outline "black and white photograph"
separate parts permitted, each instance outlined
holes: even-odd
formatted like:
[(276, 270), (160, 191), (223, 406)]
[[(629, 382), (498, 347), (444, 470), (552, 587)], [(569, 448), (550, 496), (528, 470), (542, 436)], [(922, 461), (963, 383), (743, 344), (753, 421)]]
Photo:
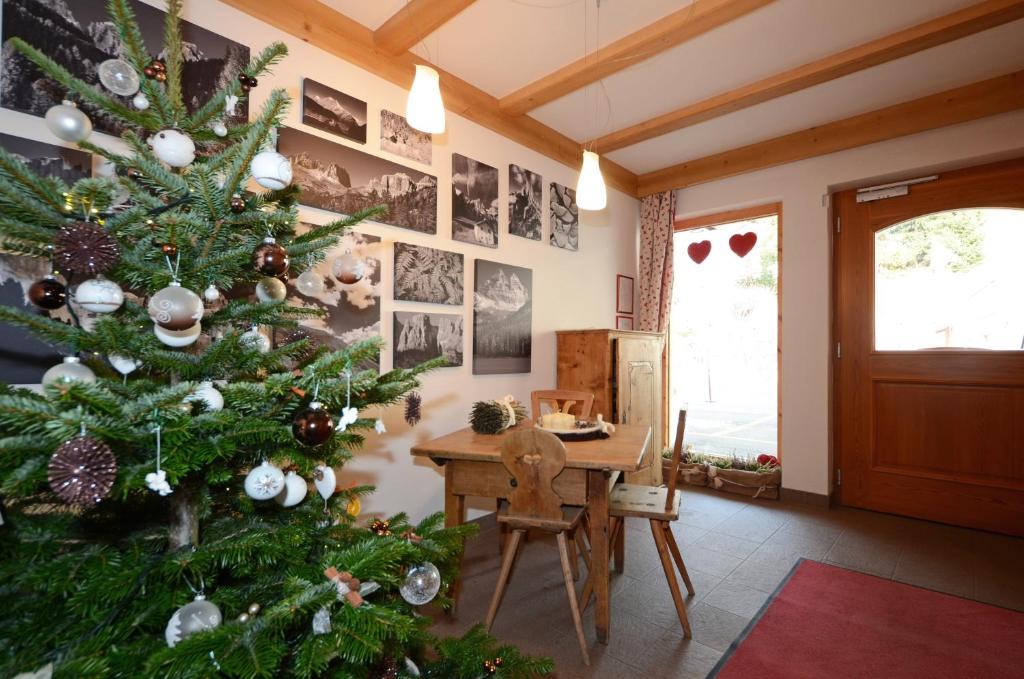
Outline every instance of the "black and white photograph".
[(550, 244), (554, 247), (578, 252), (579, 246), (579, 211), (576, 202), (576, 190), (553, 182), (550, 186)]
[(294, 182), (302, 188), (299, 200), (303, 205), (349, 215), (363, 209), (384, 205), (389, 211), (373, 221), (407, 229), (422, 233), (435, 234), (437, 230), (437, 180), (434, 176), (329, 140), (291, 128), (281, 128), (276, 149), (292, 161)]
[(509, 234), (533, 240), (540, 241), (542, 237), (542, 191), (543, 181), (542, 176), (525, 169), (515, 164), (509, 164)]
[(394, 311), (394, 367), (408, 369), (428, 360), (441, 357), (445, 359), (448, 367), (463, 365), (463, 330), (464, 320), (462, 315), (435, 313)]
[(381, 110), (380, 135), (381, 150), (426, 165), (430, 165), (432, 161), (432, 134), (413, 129), (408, 123), (405, 117), (387, 110)]
[[(12, 384), (38, 384), (44, 372), (61, 360), (61, 354), (55, 347), (40, 340), (26, 330), (5, 324), (0, 324), (0, 333), (5, 338), (0, 350), (0, 381)], [(40, 175), (58, 178), (70, 185), (79, 180), (91, 176), (92, 155), (87, 152), (6, 134), (0, 134), (0, 146)], [(27, 300), (29, 286), (51, 272), (49, 262), (40, 258), (0, 254), (0, 304), (30, 311), (39, 311)], [(50, 313), (51, 317), (71, 322), (66, 306)]]
[[(288, 283), (288, 303), (319, 309), (324, 312), (324, 316), (299, 320), (300, 329), (316, 343), (335, 350), (344, 348), (363, 340), (378, 337), (381, 331), (381, 261), (385, 247), (379, 237), (351, 231), (343, 236), (338, 246), (327, 253), (325, 261), (318, 264), (313, 271), (323, 283), (318, 285), (315, 279), (291, 277)], [(341, 265), (351, 262), (351, 258), (340, 261), (347, 253), (356, 257), (357, 271), (362, 276), (355, 282), (350, 284), (342, 283), (338, 276)], [(311, 224), (301, 223), (300, 232), (310, 228)], [(351, 267), (346, 267), (345, 275), (352, 276)], [(380, 363), (368, 367), (378, 369)]]
[(452, 305), (462, 305), (464, 300), (464, 255), (424, 246), (396, 242), (394, 246), (394, 300)]
[[(56, 61), (75, 76), (100, 88), (97, 71), (102, 62), (119, 57), (121, 50), (119, 34), (107, 15), (107, 3), (96, 0), (2, 0), (3, 79), (0, 83), (0, 107), (43, 117), (49, 108), (60, 103), (65, 94), (64, 88), (46, 77), (33, 63), (5, 44), (12, 37), (18, 36)], [(183, 20), (181, 24), (184, 58), (182, 81), (185, 103), (190, 112), (196, 110), (247, 66), (250, 58), (249, 47)], [(144, 42), (154, 54), (162, 50), (165, 12), (138, 0), (131, 0), (130, 5), (138, 21)], [(117, 135), (122, 131), (122, 125), (88, 103), (81, 103), (82, 110), (90, 116), (95, 130)], [(241, 123), (248, 120), (248, 103), (244, 100), (237, 104), (233, 118), (227, 122)], [(128, 106), (131, 97), (122, 97)]]
[(494, 248), (498, 248), (498, 169), (459, 154), (452, 154), (452, 236), (453, 240)]
[(302, 89), (302, 122), (317, 129), (337, 135), (356, 142), (365, 144), (367, 135), (367, 103), (309, 78), (304, 78)]
[(473, 335), (473, 374), (506, 374), (531, 372), (532, 332), (532, 269), (477, 259), (475, 265)]

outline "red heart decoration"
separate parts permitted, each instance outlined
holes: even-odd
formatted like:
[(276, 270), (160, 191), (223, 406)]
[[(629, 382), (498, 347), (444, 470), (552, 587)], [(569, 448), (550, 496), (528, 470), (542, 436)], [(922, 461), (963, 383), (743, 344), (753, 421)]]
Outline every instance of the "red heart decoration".
[(711, 251), (711, 242), (705, 239), (704, 241), (696, 242), (690, 244), (687, 249), (688, 256), (697, 264), (701, 264), (709, 255)]
[(753, 248), (757, 241), (757, 235), (751, 231), (744, 234), (735, 234), (729, 238), (729, 245), (732, 251), (740, 257), (746, 256)]

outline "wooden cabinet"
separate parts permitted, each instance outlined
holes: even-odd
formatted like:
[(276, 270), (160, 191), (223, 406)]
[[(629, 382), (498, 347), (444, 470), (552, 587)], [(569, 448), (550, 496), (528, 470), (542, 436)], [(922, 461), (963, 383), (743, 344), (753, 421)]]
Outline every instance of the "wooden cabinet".
[(664, 336), (659, 333), (599, 329), (601, 330), (557, 331), (557, 388), (583, 390), (594, 394), (593, 415), (602, 414), (608, 422), (649, 425), (652, 429), (652, 445), (648, 451), (645, 470), (627, 476), (628, 482), (658, 485), (662, 482), (660, 455), (664, 445), (664, 426), (665, 404), (663, 365)]

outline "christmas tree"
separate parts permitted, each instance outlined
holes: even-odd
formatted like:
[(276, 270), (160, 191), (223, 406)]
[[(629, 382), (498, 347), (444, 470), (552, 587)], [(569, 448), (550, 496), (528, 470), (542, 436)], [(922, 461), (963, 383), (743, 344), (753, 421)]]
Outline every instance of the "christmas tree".
[[(525, 657), (475, 628), (460, 639), (435, 639), (415, 607), (432, 600), (445, 606), (468, 527), (445, 529), (440, 513), (414, 524), (403, 514), (360, 521), (359, 499), (373, 488), (345, 486), (343, 466), (376, 423), (359, 413), (408, 398), (418, 406), (417, 379), (435, 363), (380, 374), (371, 368), (381, 347), (376, 339), (333, 352), (303, 336), (298, 323), (319, 311), (287, 303), (282, 277), (313, 290), (325, 283), (312, 269), (353, 224), (379, 213), (372, 210), (300, 232), (288, 160), (273, 152), (273, 135), (289, 104), (284, 90), (274, 90), (250, 122), (234, 125), (233, 109), (286, 52), (284, 44), (271, 44), (206, 102), (188, 107), (183, 96), (180, 0), (169, 0), (162, 48), (146, 47), (128, 0), (109, 0), (109, 12), (121, 41), (121, 56), (98, 67), (104, 89), (76, 78), (51, 58), (15, 37), (8, 43), (81, 107), (66, 103), (49, 109), (46, 124), (56, 135), (106, 159), (105, 171), (69, 186), (58, 178), (37, 176), (11, 154), (0, 150), (0, 251), (50, 260), (55, 272), (29, 289), (39, 313), (0, 307), (0, 318), (64, 349), (69, 358), (46, 373), (41, 391), (0, 385), (0, 611), (0, 675), (75, 677), (312, 677), (529, 677), (550, 671), (550, 662)], [(92, 125), (84, 110), (122, 124), (123, 153), (87, 141)]]

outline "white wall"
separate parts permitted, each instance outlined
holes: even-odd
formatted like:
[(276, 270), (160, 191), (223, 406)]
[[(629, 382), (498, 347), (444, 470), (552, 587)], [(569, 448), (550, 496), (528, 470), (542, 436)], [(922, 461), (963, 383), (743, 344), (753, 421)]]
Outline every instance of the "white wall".
[(824, 198), (833, 190), (862, 186), (1021, 155), (1024, 151), (1024, 112), (1020, 111), (837, 153), (679, 190), (677, 216), (683, 218), (776, 201), (783, 203), (782, 272), (782, 397), (782, 449), (785, 487), (822, 494), (830, 492), (830, 377), (831, 243), (830, 210)]
[[(439, 179), (438, 234), (433, 236), (367, 222), (357, 230), (380, 236), (386, 243), (402, 240), (466, 254), (466, 304), (461, 308), (466, 326), (463, 367), (445, 368), (427, 376), (422, 389), (424, 418), (414, 429), (404, 423), (401, 406), (390, 409), (384, 417), (389, 432), (382, 438), (370, 431), (366, 448), (341, 472), (342, 481), (377, 484), (378, 492), (362, 504), (364, 512), (390, 513), (405, 510), (415, 518), (443, 509), (443, 471), (428, 461), (410, 458), (411, 445), (465, 426), (473, 401), (511, 394), (528, 403), (530, 390), (555, 386), (555, 330), (614, 326), (616, 273), (635, 276), (638, 201), (611, 189), (608, 209), (598, 213), (581, 212), (580, 252), (561, 251), (547, 244), (510, 236), (507, 231), (507, 165), (513, 162), (543, 175), (546, 210), (549, 181), (575, 187), (576, 171), (449, 112), (446, 134), (435, 138), (431, 171)], [(379, 150), (379, 113), (382, 108), (404, 113), (405, 90), (218, 2), (186, 0), (184, 18), (249, 46), (254, 53), (276, 39), (287, 43), (291, 54), (251, 92), (255, 112), (272, 88), (285, 88), (294, 101), (284, 124), (385, 157)], [(471, 366), (473, 262), (477, 257), (533, 269), (533, 353), (531, 374), (474, 377)], [(451, 241), (451, 155), (454, 151), (499, 168), (501, 201), (499, 249), (492, 249)], [(309, 77), (368, 102), (367, 144), (361, 145), (301, 125), (301, 78)], [(389, 248), (382, 272), (382, 336), (391, 344), (393, 310), (459, 313), (455, 307), (392, 301), (392, 267)], [(0, 131), (57, 143), (39, 118), (0, 109)], [(303, 208), (301, 218), (319, 224), (338, 217), (325, 211)], [(382, 370), (391, 369), (391, 351), (384, 351)], [(396, 162), (429, 169), (393, 156)], [(550, 233), (545, 215), (544, 234)], [(159, 0), (144, 0), (161, 7)], [(480, 502), (480, 509), (494, 506)]]

